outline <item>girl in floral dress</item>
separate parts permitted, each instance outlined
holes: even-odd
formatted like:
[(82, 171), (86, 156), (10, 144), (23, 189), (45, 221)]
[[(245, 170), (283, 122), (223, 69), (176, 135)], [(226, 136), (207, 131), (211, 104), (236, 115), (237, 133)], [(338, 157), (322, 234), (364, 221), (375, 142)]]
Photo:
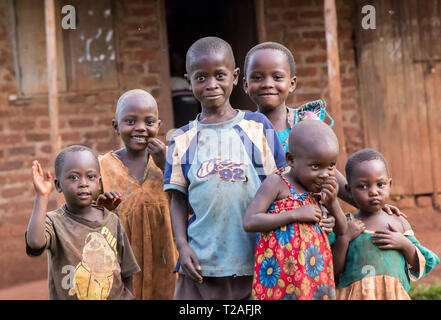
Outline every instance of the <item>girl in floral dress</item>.
[[(282, 169), (266, 178), (257, 192), (255, 197), (248, 207), (244, 219), (244, 229), (249, 232), (260, 232), (255, 249), (255, 263), (252, 295), (254, 299), (263, 300), (296, 299), (335, 299), (335, 289), (331, 248), (326, 234), (319, 225), (321, 219), (328, 214), (333, 215), (335, 219), (334, 233), (343, 234), (347, 229), (346, 219), (337, 199), (338, 187), (335, 167), (339, 148), (337, 138), (329, 126), (320, 121), (306, 120), (294, 126), (289, 137), (289, 151), (286, 156), (287, 164), (292, 168), (286, 174)], [(295, 151), (291, 146), (296, 146)]]

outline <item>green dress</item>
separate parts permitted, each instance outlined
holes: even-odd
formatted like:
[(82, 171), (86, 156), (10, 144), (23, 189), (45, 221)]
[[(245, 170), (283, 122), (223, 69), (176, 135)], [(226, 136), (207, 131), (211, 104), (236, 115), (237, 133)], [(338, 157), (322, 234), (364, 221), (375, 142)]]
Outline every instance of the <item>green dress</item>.
[[(360, 234), (357, 238), (350, 242), (347, 253), (344, 271), (339, 275), (336, 295), (338, 299), (344, 300), (351, 299), (363, 300), (368, 299), (410, 299), (407, 293), (410, 288), (410, 280), (415, 281), (422, 278), (436, 266), (440, 261), (437, 255), (428, 249), (422, 246), (415, 237), (412, 230), (408, 230), (403, 234), (416, 246), (419, 263), (419, 273), (409, 268), (400, 250), (383, 250), (378, 248), (372, 241), (376, 239), (372, 237), (373, 231), (366, 230)], [(331, 245), (335, 243), (336, 235), (332, 232), (329, 238)]]

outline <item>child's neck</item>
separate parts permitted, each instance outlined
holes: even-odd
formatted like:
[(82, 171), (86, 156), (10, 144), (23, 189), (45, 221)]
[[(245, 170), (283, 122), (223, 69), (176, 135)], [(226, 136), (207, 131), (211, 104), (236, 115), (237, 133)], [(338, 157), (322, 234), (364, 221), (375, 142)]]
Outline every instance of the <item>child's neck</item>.
[(266, 109), (264, 110), (259, 107), (258, 106), (258, 111), (266, 116), (270, 121), (273, 125), (276, 131), (281, 131), (285, 130), (289, 128), (287, 121), (287, 107), (285, 103), (284, 103), (272, 109)]
[(366, 221), (375, 219), (382, 216), (384, 213), (385, 212), (381, 209), (375, 212), (367, 212), (362, 209), (360, 209), (357, 214), (357, 217), (361, 220), (362, 220)]
[(233, 119), (237, 114), (236, 110), (232, 108), (231, 104), (229, 102), (228, 104), (224, 104), (223, 106), (216, 108), (209, 108), (203, 107), (202, 110), (201, 114), (199, 118), (199, 122), (203, 124), (211, 124), (224, 122)]
[(115, 153), (120, 159), (124, 165), (128, 168), (129, 172), (134, 176), (139, 183), (142, 183), (147, 165), (149, 159), (149, 155), (146, 149), (138, 151), (126, 147)]
[(295, 175), (294, 170), (291, 168), (290, 170), (285, 176), (292, 186), (296, 192), (297, 193), (301, 194), (302, 193), (309, 192), (307, 193), (311, 192), (305, 188), (298, 180)]
[(81, 207), (73, 205), (69, 203), (66, 203), (66, 207), (68, 211), (76, 216), (80, 217), (84, 219), (92, 222), (95, 221), (102, 221), (104, 217), (104, 212), (90, 205), (85, 207)]
[(121, 149), (121, 151), (119, 154), (123, 161), (126, 160), (132, 161), (140, 159), (140, 158), (145, 159), (148, 153), (146, 149), (140, 150), (133, 150), (129, 148), (125, 147), (126, 148)]

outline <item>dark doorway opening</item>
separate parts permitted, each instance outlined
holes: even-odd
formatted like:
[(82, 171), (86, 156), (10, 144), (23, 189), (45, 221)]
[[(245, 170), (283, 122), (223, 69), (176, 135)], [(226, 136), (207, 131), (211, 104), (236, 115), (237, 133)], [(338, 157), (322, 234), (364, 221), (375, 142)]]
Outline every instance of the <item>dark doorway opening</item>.
[(185, 73), (185, 55), (191, 44), (200, 38), (207, 36), (216, 36), (222, 38), (232, 46), (237, 66), (241, 69), (238, 85), (234, 89), (230, 100), (233, 108), (256, 111), (256, 108), (243, 90), (243, 67), (245, 55), (249, 49), (257, 43), (257, 38), (255, 14), (254, 0), (229, 0), (217, 1), (195, 0), (188, 1), (176, 0), (165, 0), (169, 51), (170, 55), (170, 66), (172, 81), (172, 88), (176, 88), (172, 94), (175, 120), (175, 127), (187, 124), (200, 112), (199, 104), (192, 99), (192, 94), (181, 90), (180, 81)]

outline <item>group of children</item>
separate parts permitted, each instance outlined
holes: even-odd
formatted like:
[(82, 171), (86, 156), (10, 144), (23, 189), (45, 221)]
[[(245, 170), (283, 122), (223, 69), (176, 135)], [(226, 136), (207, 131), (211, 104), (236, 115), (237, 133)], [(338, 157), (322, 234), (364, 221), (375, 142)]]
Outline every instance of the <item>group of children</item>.
[[(145, 90), (130, 90), (119, 98), (112, 126), (125, 145), (122, 149), (97, 157), (93, 151), (83, 146), (71, 146), (60, 152), (55, 163), (55, 179), (34, 160), (33, 177), (37, 196), (26, 234), (26, 251), (36, 257), (48, 248), (50, 298), (55, 299), (258, 299), (262, 300), (333, 299), (408, 299), (409, 281), (424, 277), (439, 261), (438, 257), (415, 239), (410, 226), (397, 208), (387, 205), (391, 181), (386, 161), (378, 151), (367, 149), (358, 151), (347, 160), (346, 177), (335, 168), (339, 153), (338, 140), (329, 125), (322, 121), (326, 106), (321, 100), (298, 109), (287, 108), (286, 100), (296, 87), (295, 62), (291, 52), (281, 44), (268, 42), (257, 45), (247, 53), (244, 68), (244, 90), (257, 106), (258, 112), (245, 112), (230, 105), (230, 96), (239, 76), (231, 46), (215, 36), (197, 40), (189, 49), (186, 58), (186, 77), (196, 99), (200, 102), (202, 110), (195, 120), (176, 130), (167, 147), (157, 137), (160, 125), (157, 103)], [(53, 182), (58, 192), (63, 192), (66, 204), (55, 211), (46, 213)], [(338, 197), (360, 209), (356, 215), (346, 216), (341, 209)]]

